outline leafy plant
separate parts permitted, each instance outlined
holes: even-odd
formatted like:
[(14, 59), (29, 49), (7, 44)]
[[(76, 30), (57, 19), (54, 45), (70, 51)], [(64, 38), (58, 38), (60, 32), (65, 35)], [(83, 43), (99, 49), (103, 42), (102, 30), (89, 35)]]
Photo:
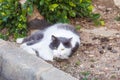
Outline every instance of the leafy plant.
[(74, 64), (78, 66), (81, 64), (80, 61), (78, 61)]
[(29, 14), (29, 15), (32, 14), (33, 9), (33, 5), (32, 2), (31, 2), (28, 0), (25, 4), (21, 5), (18, 1), (19, 0), (0, 0), (0, 31), (3, 31), (1, 30), (6, 29), (6, 33), (5, 31), (4, 34), (0, 33), (1, 37), (0, 35), (0, 38), (6, 39), (8, 38), (3, 38), (3, 36), (7, 36), (5, 37), (12, 35), (13, 35), (14, 38), (21, 37), (25, 36), (27, 34), (27, 30), (26, 23), (27, 22), (26, 15)]
[(84, 77), (82, 80), (88, 80), (88, 75), (89, 77), (90, 73), (89, 71), (84, 71), (86, 72), (81, 72), (81, 74), (85, 76)]
[(93, 8), (92, 1), (90, 0), (40, 0), (39, 4), (38, 4), (39, 6), (38, 7), (41, 14), (44, 15), (44, 16), (48, 21), (53, 23), (58, 22), (69, 22), (69, 18), (82, 17), (82, 18), (84, 17), (89, 18), (95, 21), (101, 16), (98, 14), (93, 14), (92, 11), (94, 7)]
[(114, 18), (116, 21), (120, 21), (120, 14), (118, 15)]
[[(94, 21), (96, 21), (96, 24), (104, 24), (104, 22), (102, 20), (100, 23), (98, 19), (100, 16), (101, 15), (92, 13), (93, 8), (91, 0), (27, 0), (24, 5), (23, 3), (22, 6), (19, 2), (19, 0), (0, 0), (0, 38), (8, 39), (8, 36), (12, 35), (14, 38), (21, 37), (25, 36), (27, 33), (28, 29), (26, 24), (27, 20), (26, 16), (29, 15), (31, 15), (33, 11), (33, 7), (35, 4), (40, 12), (40, 14), (44, 16), (46, 20), (52, 23), (60, 22), (67, 23), (65, 22), (70, 22), (69, 18), (84, 17), (89, 18)], [(1, 31), (3, 30), (6, 29), (6, 32), (2, 33)]]

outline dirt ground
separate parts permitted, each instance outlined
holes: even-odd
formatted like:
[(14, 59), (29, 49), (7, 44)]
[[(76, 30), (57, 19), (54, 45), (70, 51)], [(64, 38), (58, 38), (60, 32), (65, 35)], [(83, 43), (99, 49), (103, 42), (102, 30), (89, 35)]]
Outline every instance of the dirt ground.
[(120, 21), (116, 21), (115, 18), (120, 15), (119, 9), (112, 4), (114, 2), (110, 2), (113, 0), (107, 0), (110, 3), (102, 3), (106, 0), (93, 0), (93, 4), (95, 7), (94, 13), (95, 12), (97, 12), (101, 14), (101, 18), (105, 21), (105, 26), (97, 26), (99, 27), (94, 26), (92, 22), (83, 21), (80, 19), (75, 19), (70, 23), (77, 25), (81, 25), (82, 27), (82, 29), (80, 29), (81, 45), (77, 52), (68, 60), (60, 61), (53, 62), (52, 64), (56, 67), (66, 72), (79, 79), (80, 80), (120, 80)]

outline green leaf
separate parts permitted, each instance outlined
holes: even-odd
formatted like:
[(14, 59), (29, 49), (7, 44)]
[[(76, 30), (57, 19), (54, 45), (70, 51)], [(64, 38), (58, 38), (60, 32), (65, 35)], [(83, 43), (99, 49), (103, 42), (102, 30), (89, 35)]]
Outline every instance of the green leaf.
[(100, 14), (92, 14), (91, 17), (93, 20), (96, 20), (100, 18)]
[(40, 5), (44, 5), (44, 0), (40, 0), (40, 4), (39, 2)]
[(81, 72), (82, 75), (87, 76), (91, 73), (88, 71), (84, 71), (86, 72)]
[(82, 0), (79, 0), (80, 3), (82, 3)]
[(88, 7), (88, 10), (92, 11), (94, 7), (91, 5)]
[(7, 22), (8, 16), (5, 16), (3, 19), (4, 22)]
[(70, 1), (69, 4), (70, 6), (75, 7), (76, 7), (76, 3), (75, 5), (74, 3)]
[(76, 16), (76, 12), (74, 10), (70, 10), (72, 11), (69, 11), (69, 13), (71, 17), (75, 17)]
[(78, 24), (75, 28), (76, 30), (80, 30), (81, 26), (79, 25)]
[(49, 9), (52, 11), (56, 10), (54, 9), (56, 8), (60, 5), (57, 4), (53, 4), (49, 6)]
[(0, 3), (4, 1), (5, 0), (0, 0)]
[(101, 26), (105, 26), (105, 23), (102, 19), (100, 22)]
[(28, 14), (31, 15), (32, 15), (33, 11), (33, 6), (31, 4), (28, 8)]
[(118, 16), (114, 18), (116, 21), (120, 21), (120, 16)]

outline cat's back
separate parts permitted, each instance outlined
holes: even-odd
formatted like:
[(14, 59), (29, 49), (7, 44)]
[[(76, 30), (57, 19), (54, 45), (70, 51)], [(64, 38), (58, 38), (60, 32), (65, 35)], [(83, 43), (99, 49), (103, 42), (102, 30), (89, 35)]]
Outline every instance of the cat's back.
[[(71, 33), (79, 36), (78, 32), (75, 30), (74, 26), (71, 25), (69, 24), (58, 23), (58, 24), (53, 25), (47, 28), (47, 29), (45, 30), (45, 33), (50, 34), (51, 33), (51, 34), (60, 34), (64, 36), (66, 34), (68, 33), (68, 34)], [(64, 34), (64, 35), (63, 34)]]
[(59, 23), (60, 24), (56, 24), (56, 25), (58, 29), (62, 29), (68, 31), (70, 31), (77, 35), (79, 35), (74, 26), (73, 26), (69, 24), (65, 24)]
[(47, 41), (49, 40), (50, 41), (52, 35), (56, 36), (57, 37), (71, 38), (72, 38), (72, 44), (75, 44), (76, 42), (80, 43), (80, 37), (78, 33), (75, 29), (74, 26), (73, 26), (69, 24), (65, 24), (60, 23), (53, 25), (48, 28), (44, 31), (44, 37), (45, 35), (44, 39)]

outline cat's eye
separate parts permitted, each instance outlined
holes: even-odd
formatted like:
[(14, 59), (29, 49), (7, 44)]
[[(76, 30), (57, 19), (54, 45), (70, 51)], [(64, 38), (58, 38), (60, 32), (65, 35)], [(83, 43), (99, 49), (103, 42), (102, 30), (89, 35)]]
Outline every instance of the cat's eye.
[(63, 51), (65, 49), (60, 49)]
[(64, 43), (65, 46), (68, 46), (69, 44), (69, 42)]

